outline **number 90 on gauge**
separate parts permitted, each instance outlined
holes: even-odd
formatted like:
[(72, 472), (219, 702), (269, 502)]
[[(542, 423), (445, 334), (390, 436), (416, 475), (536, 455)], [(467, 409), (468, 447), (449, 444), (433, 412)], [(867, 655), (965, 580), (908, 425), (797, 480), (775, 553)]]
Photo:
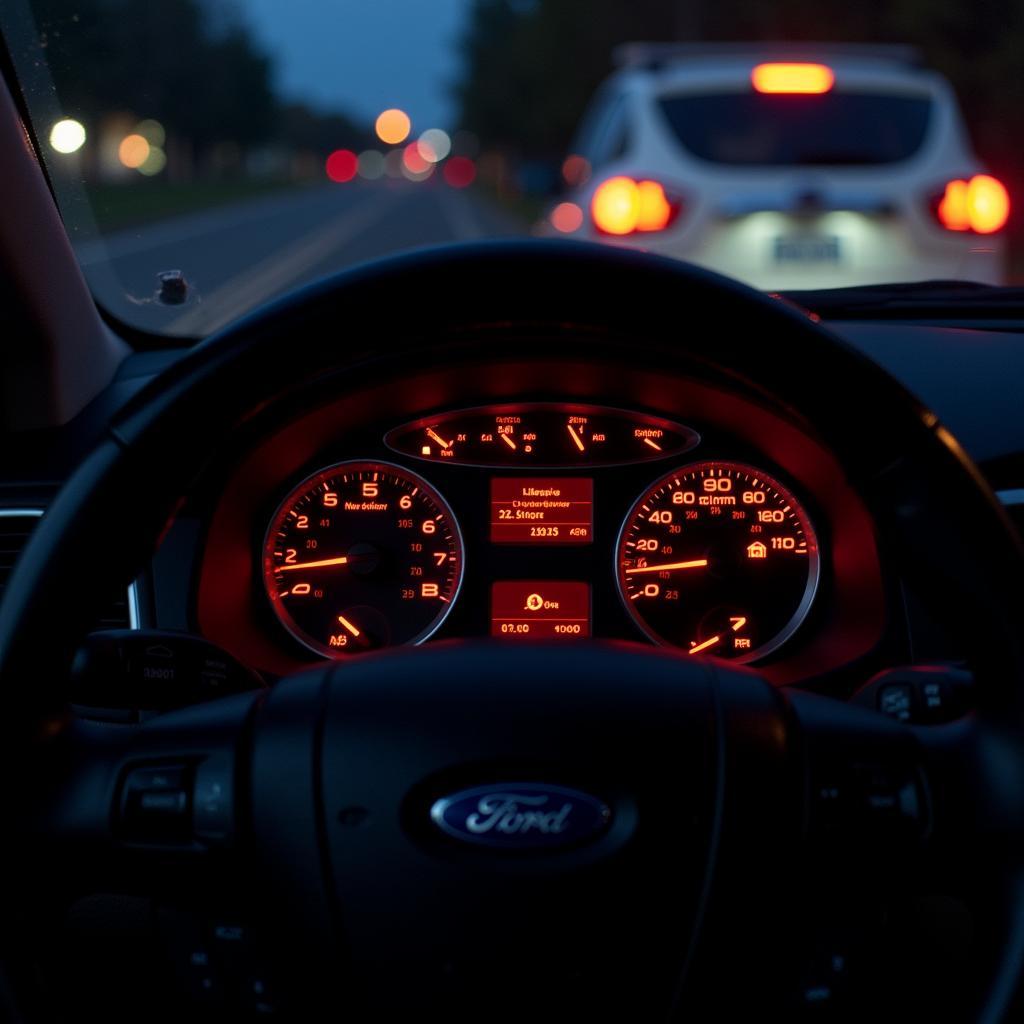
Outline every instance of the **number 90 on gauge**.
[(637, 499), (622, 525), (616, 552), (616, 569), (619, 591), (628, 612), (642, 631), (657, 642), (680, 647), (691, 654), (705, 654), (746, 662), (765, 657), (790, 639), (804, 620), (814, 600), (820, 574), (819, 545), (808, 515), (793, 494), (772, 476), (747, 464), (714, 461), (688, 465), (658, 480)]

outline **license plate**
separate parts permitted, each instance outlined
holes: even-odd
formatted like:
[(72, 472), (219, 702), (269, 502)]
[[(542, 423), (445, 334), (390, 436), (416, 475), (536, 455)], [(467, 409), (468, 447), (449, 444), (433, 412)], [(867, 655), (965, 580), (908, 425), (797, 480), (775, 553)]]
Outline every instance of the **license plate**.
[(838, 264), (841, 259), (841, 247), (839, 237), (835, 236), (777, 236), (773, 243), (773, 255), (775, 263), (788, 264), (798, 264), (817, 263)]

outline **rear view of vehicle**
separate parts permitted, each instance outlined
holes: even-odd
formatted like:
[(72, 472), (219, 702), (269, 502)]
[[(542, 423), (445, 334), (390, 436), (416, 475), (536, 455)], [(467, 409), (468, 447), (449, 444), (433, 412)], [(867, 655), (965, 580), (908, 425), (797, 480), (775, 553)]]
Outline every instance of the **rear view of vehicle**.
[(548, 214), (552, 230), (646, 249), (685, 259), (768, 289), (816, 288), (931, 279), (964, 279), (999, 284), (1004, 276), (1005, 244), (1001, 234), (1009, 215), (1009, 197), (1003, 184), (987, 173), (971, 149), (955, 97), (944, 78), (915, 64), (913, 52), (899, 47), (839, 46), (666, 46), (631, 44), (620, 52), (622, 68), (600, 89), (562, 171), (571, 191)]

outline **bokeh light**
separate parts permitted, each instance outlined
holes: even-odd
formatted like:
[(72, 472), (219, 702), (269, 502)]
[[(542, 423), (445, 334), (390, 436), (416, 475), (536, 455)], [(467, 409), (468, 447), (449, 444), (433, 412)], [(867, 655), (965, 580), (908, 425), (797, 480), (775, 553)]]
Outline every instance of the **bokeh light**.
[(1010, 202), (1007, 190), (999, 180), (988, 175), (976, 175), (968, 182), (967, 207), (970, 224), (974, 231), (983, 234), (992, 233), (1002, 228), (1008, 220), (1010, 211)]
[(154, 176), (160, 173), (166, 165), (167, 159), (165, 152), (160, 146), (155, 145), (151, 145), (146, 158), (141, 165), (137, 168), (140, 173), (147, 176)]
[(405, 112), (397, 108), (390, 108), (379, 115), (376, 121), (375, 128), (377, 135), (381, 141), (389, 145), (397, 145), (405, 141), (409, 135), (411, 128), (410, 118)]
[(145, 119), (135, 126), (134, 132), (142, 136), (154, 147), (163, 147), (166, 141), (166, 132), (162, 124), (158, 121), (154, 119)]
[(49, 141), (52, 148), (60, 154), (70, 154), (76, 152), (85, 143), (87, 136), (86, 129), (78, 120), (67, 118), (58, 121), (52, 126), (49, 137)]
[(446, 158), (451, 153), (452, 143), (448, 133), (440, 129), (433, 128), (426, 131), (421, 134), (417, 143), (418, 150), (423, 159), (432, 164), (438, 163)]
[(649, 180), (642, 180), (637, 183), (639, 206), (636, 228), (639, 231), (660, 231), (667, 227), (672, 219), (672, 207), (667, 198), (661, 183)]
[(330, 180), (336, 183), (345, 183), (350, 181), (356, 176), (358, 169), (358, 158), (354, 152), (346, 149), (340, 149), (332, 152), (326, 159), (325, 168), (327, 176)]
[(408, 180), (414, 182), (420, 182), (429, 179), (434, 173), (436, 165), (431, 164), (427, 164), (426, 169), (421, 172), (411, 171), (403, 161), (402, 172), (404, 177)]
[(382, 177), (385, 171), (385, 159), (383, 154), (377, 150), (370, 149), (359, 154), (358, 161), (358, 172), (361, 177), (367, 180), (376, 180)]
[(450, 186), (456, 188), (465, 188), (472, 184), (476, 177), (476, 168), (474, 162), (467, 157), (455, 156), (447, 160), (443, 166), (443, 175), (446, 183)]
[(145, 137), (137, 133), (131, 133), (122, 139), (118, 148), (118, 157), (123, 166), (133, 169), (140, 169), (150, 155), (151, 146)]
[(1010, 199), (1005, 186), (997, 179), (988, 175), (975, 175), (968, 181), (959, 178), (948, 182), (937, 209), (937, 214), (943, 226), (952, 231), (965, 231), (972, 230), (980, 234), (989, 234), (1000, 230), (1008, 221), (1010, 210)]
[(614, 235), (624, 235), (636, 230), (640, 209), (640, 197), (636, 182), (628, 177), (617, 176), (602, 182), (593, 195), (591, 206), (592, 217), (597, 227), (603, 232)]
[(416, 175), (423, 175), (432, 168), (432, 162), (424, 158), (420, 151), (418, 142), (411, 142), (403, 149), (403, 164), (405, 169), (409, 174)]
[(571, 233), (577, 231), (583, 224), (583, 212), (580, 206), (571, 202), (564, 202), (557, 205), (550, 214), (550, 222), (555, 229), (562, 233)]
[(564, 161), (561, 169), (563, 179), (567, 185), (574, 187), (583, 185), (590, 178), (591, 168), (589, 161), (584, 157), (578, 154), (570, 154)]

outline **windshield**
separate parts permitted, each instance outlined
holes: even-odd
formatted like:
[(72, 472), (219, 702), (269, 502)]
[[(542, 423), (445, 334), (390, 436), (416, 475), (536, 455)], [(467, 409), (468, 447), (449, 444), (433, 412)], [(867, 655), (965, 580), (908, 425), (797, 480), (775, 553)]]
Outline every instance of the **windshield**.
[(708, 267), (759, 288), (784, 291), (959, 279), (1001, 285), (1014, 282), (1014, 204), (1019, 158), (1015, 145), (1014, 33), (997, 18), (983, 24), (965, 2), (935, 10), (914, 0), (897, 0), (868, 16), (856, 4), (734, 1), (685, 4), (580, 0), (164, 0), (4, 0), (0, 25), (33, 136), (81, 265), (98, 301), (113, 317), (143, 331), (184, 338), (203, 337), (289, 290), (356, 264), (425, 245), (538, 235), (639, 248)]

